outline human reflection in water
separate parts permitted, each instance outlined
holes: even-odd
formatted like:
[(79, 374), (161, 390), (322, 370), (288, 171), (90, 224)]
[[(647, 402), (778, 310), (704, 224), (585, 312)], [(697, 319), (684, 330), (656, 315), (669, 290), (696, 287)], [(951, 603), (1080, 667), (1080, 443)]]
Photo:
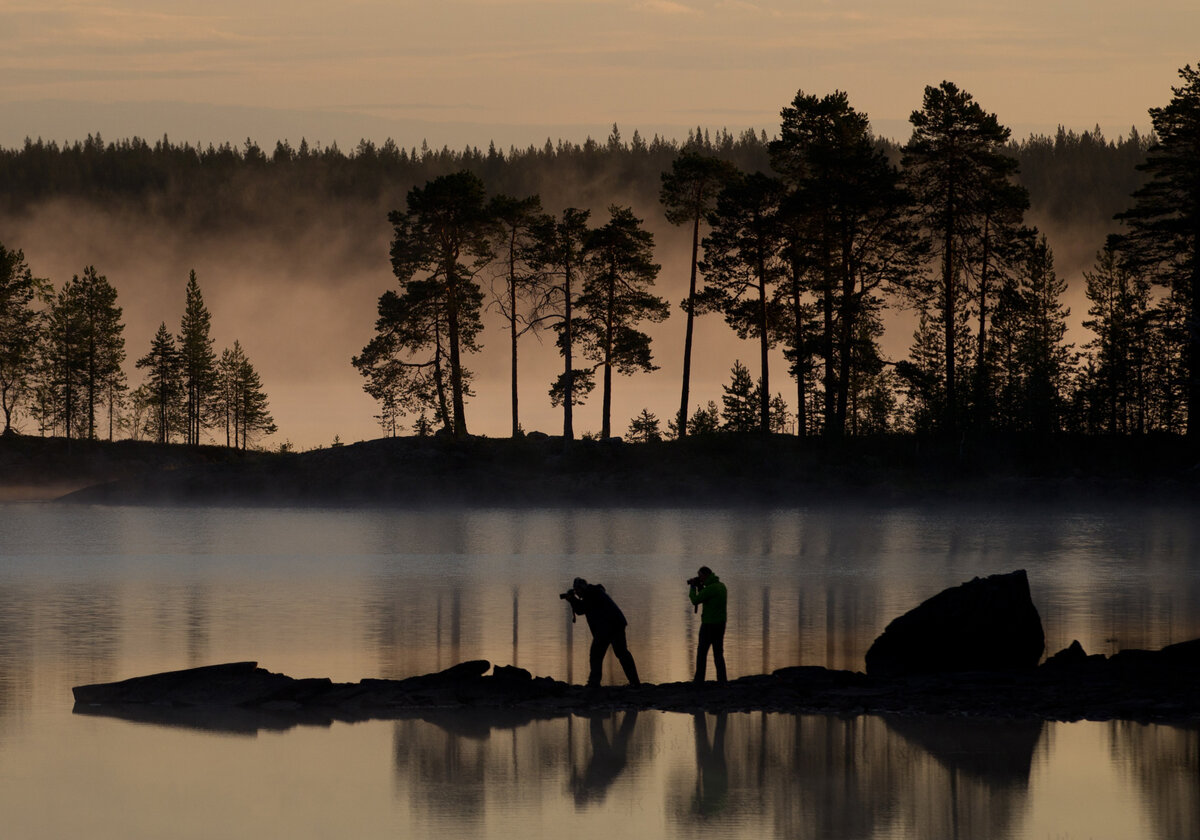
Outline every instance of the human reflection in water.
[(693, 812), (702, 817), (712, 816), (723, 811), (728, 801), (729, 787), (729, 775), (725, 752), (725, 736), (728, 716), (724, 713), (715, 715), (715, 725), (711, 743), (709, 739), (706, 714), (701, 712), (693, 715), (697, 766), (698, 770), (696, 791), (693, 803)]
[(616, 728), (611, 742), (603, 724), (610, 716), (603, 714), (593, 714), (589, 720), (589, 733), (591, 745), (591, 756), (582, 773), (571, 767), (570, 787), (577, 807), (603, 800), (612, 784), (627, 766), (630, 741), (637, 721), (637, 710), (623, 712), (623, 718), (617, 727), (615, 713), (611, 718)]

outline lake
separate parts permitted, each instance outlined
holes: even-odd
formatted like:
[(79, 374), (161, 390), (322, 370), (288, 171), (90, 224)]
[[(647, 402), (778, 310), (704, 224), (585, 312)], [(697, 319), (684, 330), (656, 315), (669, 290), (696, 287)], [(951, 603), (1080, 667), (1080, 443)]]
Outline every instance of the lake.
[[(480, 658), (577, 683), (586, 679), (588, 632), (558, 597), (577, 575), (605, 585), (629, 618), (629, 643), (644, 681), (665, 682), (689, 679), (698, 624), (683, 581), (710, 565), (731, 590), (726, 654), (731, 678), (797, 664), (862, 670), (864, 652), (888, 621), (940, 590), (978, 576), (1025, 568), (1046, 631), (1048, 655), (1077, 639), (1093, 654), (1200, 638), (1200, 520), (1189, 507), (928, 506), (879, 508), (433, 511), (107, 507), (0, 503), (0, 838), (357, 838), (429, 836), (512, 838), (610, 837), (991, 838), (1194, 838), (1200, 836), (1200, 726), (777, 714), (694, 715), (648, 712), (538, 719), (429, 712), (406, 720), (293, 727), (169, 726), (72, 713), (71, 686), (219, 662), (250, 660), (293, 677), (401, 678)], [(605, 681), (624, 682), (610, 655)]]

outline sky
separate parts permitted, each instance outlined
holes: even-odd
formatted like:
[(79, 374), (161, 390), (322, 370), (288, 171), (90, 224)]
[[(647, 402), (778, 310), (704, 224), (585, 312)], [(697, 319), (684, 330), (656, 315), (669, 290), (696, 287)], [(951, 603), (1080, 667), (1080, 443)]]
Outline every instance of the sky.
[[(539, 146), (548, 139), (606, 138), (615, 122), (624, 136), (684, 138), (689, 128), (776, 131), (780, 110), (797, 94), (844, 90), (880, 135), (907, 140), (909, 113), (920, 107), (923, 88), (947, 79), (968, 91), (1019, 138), (1064, 126), (1080, 131), (1099, 125), (1109, 138), (1149, 129), (1148, 108), (1167, 103), (1180, 66), (1200, 62), (1200, 3), (1190, 0), (988, 3), (934, 0), (840, 2), (764, 0), (447, 0), (412, 2), (85, 0), (0, 0), (0, 147), (17, 147), (26, 137), (73, 142), (98, 131), (106, 141), (136, 136), (202, 144), (254, 140), (269, 151), (277, 140), (353, 148), (362, 137), (379, 143), (391, 136), (400, 146)], [(339, 270), (336, 255), (297, 254), (253, 237), (200, 249), (165, 230), (132, 229), (120, 218), (86, 218), (52, 205), (0, 223), (0, 242), (23, 250), (33, 271), (59, 285), (92, 263), (117, 287), (126, 308), (128, 356), (140, 357), (159, 322), (178, 323), (188, 270), (198, 271), (219, 349), (239, 339), (262, 374), (281, 433), (267, 443), (288, 440), (299, 449), (378, 436), (373, 407), (348, 361), (370, 338), (378, 295), (394, 284), (386, 259), (387, 228), (380, 219), (379, 259), (352, 277)], [(661, 370), (617, 383), (613, 423), (618, 432), (645, 406), (665, 419), (677, 408), (683, 319), (675, 315), (654, 334)], [(470, 431), (494, 436), (508, 433), (506, 335), (489, 326), (483, 354), (471, 358), (479, 393), (468, 409)], [(698, 324), (697, 347), (722, 349), (696, 358), (692, 404), (718, 398), (734, 358), (756, 359), (754, 347), (727, 347), (729, 330), (714, 317)], [(545, 396), (557, 364), (552, 350), (528, 343), (521, 401), (525, 428), (554, 432), (562, 421)], [(662, 223), (660, 208), (640, 208), (659, 236), (660, 294), (677, 302), (686, 269), (687, 237)], [(1077, 242), (1051, 241), (1075, 276), (1103, 241), (1103, 231)], [(599, 394), (577, 416), (577, 431), (597, 430)], [(781, 359), (771, 389), (789, 390)], [(896, 332), (900, 353), (910, 331)]]
[(908, 114), (919, 106), (923, 86), (949, 79), (970, 92), (1018, 135), (1099, 125), (1112, 137), (1149, 124), (1145, 109), (1166, 99), (1177, 68), (1200, 59), (1200, 5), (1191, 0), (1083, 0), (997, 3), (936, 0), (791, 0), (441, 0), (434, 2), (209, 0), (201, 4), (168, 0), (3, 0), (0, 11), (0, 145), (13, 146), (28, 136), (71, 141), (98, 130), (107, 138), (163, 135), (199, 142), (253, 139), (266, 146), (279, 139), (346, 144), (392, 136), (402, 145), (528, 145), (552, 136), (580, 141), (589, 134), (604, 138), (615, 121), (625, 133), (676, 135), (690, 126), (771, 129), (798, 88), (816, 94), (845, 89), (856, 108), (869, 114), (878, 133), (905, 139)]

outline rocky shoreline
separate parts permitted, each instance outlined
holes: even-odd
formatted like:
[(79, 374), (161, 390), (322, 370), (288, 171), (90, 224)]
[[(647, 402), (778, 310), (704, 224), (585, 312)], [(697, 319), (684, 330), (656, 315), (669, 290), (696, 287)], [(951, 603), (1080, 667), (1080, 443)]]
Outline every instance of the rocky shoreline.
[(335, 683), (326, 678), (298, 679), (259, 668), (255, 662), (230, 663), (74, 687), (75, 711), (147, 722), (238, 731), (287, 728), (295, 725), (410, 717), (449, 710), (531, 719), (610, 710), (649, 710), (720, 713), (757, 711), (846, 715), (955, 715), (1071, 721), (1117, 719), (1182, 723), (1200, 721), (1200, 638), (1154, 651), (1125, 649), (1111, 656), (1088, 655), (1077, 641), (1042, 662), (1044, 634), (1024, 569), (971, 580), (938, 593), (892, 621), (866, 654), (866, 673), (799, 665), (718, 684), (675, 683), (596, 687), (572, 685), (510, 665), (493, 667), (486, 659), (464, 662), (440, 672), (402, 679), (365, 679), (357, 683)]
[(736, 679), (724, 684), (669, 683), (591, 688), (533, 675), (523, 669), (475, 659), (439, 672), (400, 680), (366, 679), (356, 683), (335, 683), (328, 679), (299, 679), (267, 671), (252, 661), (215, 665), (74, 688), (75, 712), (160, 724), (237, 731), (414, 717), (452, 711), (470, 712), (488, 721), (496, 716), (529, 720), (609, 710), (656, 710), (678, 712), (767, 712), (845, 715), (945, 715), (1008, 719), (1021, 718), (1064, 721), (1124, 719), (1144, 722), (1193, 723), (1200, 721), (1200, 639), (1152, 651), (1125, 650), (1112, 656), (1088, 656), (1076, 644), (1032, 670), (876, 677), (862, 673), (801, 666)]

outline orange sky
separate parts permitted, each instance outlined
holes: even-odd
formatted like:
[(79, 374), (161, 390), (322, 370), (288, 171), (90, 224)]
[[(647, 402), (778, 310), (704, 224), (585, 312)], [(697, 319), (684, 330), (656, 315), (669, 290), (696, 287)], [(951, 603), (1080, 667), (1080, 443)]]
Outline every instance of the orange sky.
[(922, 86), (950, 78), (995, 112), (1016, 134), (1100, 125), (1112, 136), (1148, 125), (1145, 108), (1165, 100), (1178, 67), (1200, 60), (1200, 5), (1190, 0), (987, 3), (939, 0), (845, 2), (797, 0), (443, 0), (436, 2), (211, 0), (203, 4), (156, 0), (6, 0), (0, 17), (0, 145), (17, 144), (27, 135), (63, 141), (100, 129), (105, 136), (173, 136), (190, 140), (242, 140), (249, 134), (266, 146), (283, 137), (352, 145), (363, 135), (417, 146), (425, 136), (434, 144), (541, 143), (547, 134), (580, 140), (589, 132), (603, 137), (614, 121), (630, 132), (678, 134), (685, 126), (773, 128), (780, 108), (801, 88), (817, 94), (844, 88), (857, 109), (870, 114), (879, 133), (904, 138), (908, 113), (919, 106)]
[[(444, 0), (434, 3), (217, 0), (195, 5), (153, 0), (6, 0), (0, 7), (0, 146), (17, 146), (26, 136), (71, 141), (98, 131), (108, 140), (132, 136), (240, 145), (248, 135), (268, 149), (279, 139), (353, 147), (361, 137), (409, 146), (541, 144), (547, 138), (606, 137), (615, 121), (624, 134), (684, 136), (688, 127), (776, 130), (779, 110), (800, 90), (820, 94), (843, 88), (880, 134), (906, 140), (908, 114), (920, 105), (923, 85), (954, 80), (1019, 136), (1100, 125), (1109, 137), (1149, 128), (1146, 108), (1167, 102), (1180, 66), (1200, 61), (1200, 5), (1193, 0), (1134, 4), (1109, 0), (996, 4), (918, 0), (914, 2), (674, 2), (670, 0)], [(129, 358), (141, 356), (160, 320), (177, 326), (188, 269), (196, 268), (211, 311), (218, 350), (239, 338), (263, 375), (280, 433), (268, 443), (289, 440), (300, 448), (375, 437), (374, 407), (348, 361), (370, 338), (376, 298), (392, 284), (383, 228), (377, 272), (339, 277), (336, 268), (245, 243), (199, 256), (155, 231), (126, 231), (118, 218), (83, 225), (49, 208), (0, 230), (0, 242), (23, 249), (34, 272), (60, 284), (92, 262), (117, 286), (126, 307)], [(683, 320), (677, 312), (655, 332), (656, 373), (617, 381), (613, 425), (618, 434), (644, 406), (665, 420), (677, 406)], [(505, 334), (492, 327), (483, 336), (486, 351), (468, 362), (486, 385), (467, 409), (471, 432), (503, 436), (509, 428)], [(739, 346), (719, 318), (708, 317), (699, 325), (698, 346), (715, 351), (696, 361), (692, 403), (718, 398), (734, 358), (754, 360), (756, 348)], [(527, 341), (522, 399), (525, 428), (555, 432), (562, 422), (545, 395), (559, 363), (551, 345)], [(658, 230), (659, 292), (674, 303), (681, 297), (688, 242), (652, 208), (634, 208)], [(1075, 281), (1103, 240), (1103, 231), (1073, 243), (1050, 232), (1060, 271)], [(576, 431), (599, 430), (599, 393), (577, 414)], [(780, 359), (772, 371), (772, 391), (793, 392)], [(892, 354), (904, 352), (911, 329), (889, 336)], [(288, 341), (262, 335), (267, 323)], [(1084, 312), (1076, 294), (1074, 321)]]

